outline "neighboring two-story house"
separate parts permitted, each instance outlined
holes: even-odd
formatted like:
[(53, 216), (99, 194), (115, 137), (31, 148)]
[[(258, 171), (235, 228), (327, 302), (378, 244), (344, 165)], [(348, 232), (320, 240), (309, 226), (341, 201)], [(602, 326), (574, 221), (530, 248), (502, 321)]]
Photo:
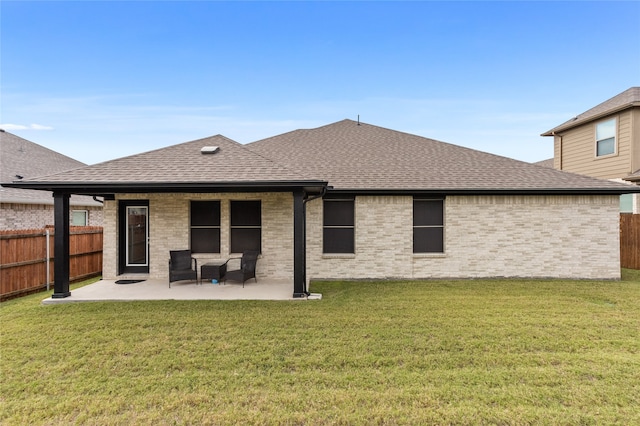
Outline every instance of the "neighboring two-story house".
[[(554, 154), (553, 165), (555, 169), (611, 180), (618, 180), (640, 185), (640, 87), (633, 87), (627, 90), (560, 125), (542, 134), (542, 136), (554, 136)], [(621, 196), (621, 212), (640, 213), (640, 194), (627, 194)]]

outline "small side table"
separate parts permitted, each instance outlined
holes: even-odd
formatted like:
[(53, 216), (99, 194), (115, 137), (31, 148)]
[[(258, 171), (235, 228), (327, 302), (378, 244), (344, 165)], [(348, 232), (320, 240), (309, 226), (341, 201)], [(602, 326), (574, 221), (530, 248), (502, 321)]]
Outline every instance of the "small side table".
[(218, 261), (210, 262), (206, 263), (201, 266), (201, 271), (200, 278), (201, 282), (206, 279), (207, 280), (217, 279), (220, 283), (224, 277), (226, 273), (226, 261)]

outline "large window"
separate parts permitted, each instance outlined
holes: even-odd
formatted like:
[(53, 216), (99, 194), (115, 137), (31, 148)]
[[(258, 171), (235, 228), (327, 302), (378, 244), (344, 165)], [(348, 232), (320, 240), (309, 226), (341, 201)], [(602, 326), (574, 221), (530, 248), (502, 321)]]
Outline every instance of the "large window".
[(249, 201), (231, 201), (230, 207), (231, 209), (231, 228), (230, 232), (231, 236), (231, 253), (241, 253), (248, 250), (252, 250), (261, 251), (261, 200), (251, 200)]
[(614, 154), (616, 151), (616, 118), (601, 122), (596, 125), (596, 155), (599, 157)]
[(413, 204), (413, 253), (444, 253), (444, 200), (440, 199), (414, 199)]
[(340, 199), (338, 200), (324, 200), (323, 209), (323, 253), (354, 253), (354, 206), (355, 202), (354, 199)]
[(195, 253), (220, 253), (220, 201), (191, 201), (191, 251)]

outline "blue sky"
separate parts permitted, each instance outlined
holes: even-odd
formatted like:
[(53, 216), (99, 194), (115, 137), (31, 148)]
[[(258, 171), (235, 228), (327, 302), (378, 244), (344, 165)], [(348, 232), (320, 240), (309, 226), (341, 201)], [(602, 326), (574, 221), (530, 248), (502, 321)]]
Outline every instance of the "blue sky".
[(317, 127), (347, 118), (415, 134), (526, 161), (536, 161), (552, 157), (552, 140), (538, 135), (630, 87), (640, 85), (640, 2), (480, 2), (353, 2), (83, 1), (70, 2), (0, 1), (0, 122), (7, 131), (90, 164), (217, 134), (245, 143), (301, 128)]

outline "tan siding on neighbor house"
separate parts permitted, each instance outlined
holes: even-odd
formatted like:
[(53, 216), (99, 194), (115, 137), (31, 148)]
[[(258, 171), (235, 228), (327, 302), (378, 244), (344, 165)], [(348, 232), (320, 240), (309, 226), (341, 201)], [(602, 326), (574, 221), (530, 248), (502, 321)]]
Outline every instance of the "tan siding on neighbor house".
[(631, 143), (631, 168), (632, 172), (640, 170), (640, 108), (635, 108), (632, 110), (631, 117), (632, 138)]
[(558, 170), (562, 170), (562, 138), (558, 135), (554, 136), (554, 158), (553, 156), (554, 164), (554, 169)]
[[(604, 179), (613, 179), (625, 177), (632, 172), (631, 155), (632, 121), (632, 112), (629, 110), (594, 122), (590, 122), (561, 134), (562, 156), (561, 160), (562, 170)], [(598, 123), (615, 117), (617, 121), (617, 149), (616, 153), (608, 156), (596, 157), (595, 150), (595, 130)], [(554, 143), (557, 164), (560, 143)]]

